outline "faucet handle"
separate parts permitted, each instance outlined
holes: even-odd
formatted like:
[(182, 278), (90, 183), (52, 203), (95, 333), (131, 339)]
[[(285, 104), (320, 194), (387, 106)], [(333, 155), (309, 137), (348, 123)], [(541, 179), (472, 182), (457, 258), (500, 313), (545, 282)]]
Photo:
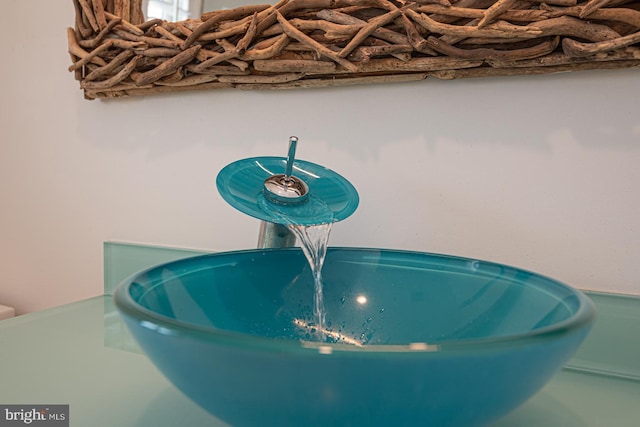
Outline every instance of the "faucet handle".
[(293, 168), (298, 138), (292, 135), (289, 140), (289, 145), (284, 174), (278, 174), (270, 176), (264, 181), (263, 188), (263, 192), (267, 199), (274, 203), (285, 204), (298, 204), (303, 202), (308, 198), (309, 192), (309, 186), (302, 180), (293, 175)]
[(298, 138), (295, 136), (291, 136), (289, 139), (289, 144), (288, 153), (286, 161), (285, 174), (285, 178), (289, 178), (292, 176), (293, 164), (295, 159), (295, 155), (297, 147)]

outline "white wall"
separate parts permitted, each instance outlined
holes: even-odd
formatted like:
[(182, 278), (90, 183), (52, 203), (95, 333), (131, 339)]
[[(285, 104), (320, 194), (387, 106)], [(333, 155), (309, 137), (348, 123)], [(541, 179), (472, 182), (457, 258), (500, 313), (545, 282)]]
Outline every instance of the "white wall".
[(353, 216), (333, 229), (331, 245), (390, 247), (455, 254), (511, 264), (549, 275), (580, 288), (640, 294), (640, 118), (640, 75), (637, 70), (578, 73), (549, 76), (424, 82), (379, 86), (276, 92), (217, 91), (110, 101), (85, 101), (68, 68), (65, 31), (74, 18), (71, 0), (13, 0), (0, 18), (0, 42), (2, 58), (0, 141), (0, 303), (15, 306), (21, 314), (102, 293), (102, 241), (113, 240), (218, 250), (254, 247), (259, 223), (227, 207), (215, 190), (214, 177), (224, 165), (241, 158), (259, 155), (285, 155), (288, 135), (300, 136), (299, 157), (330, 167), (348, 177), (359, 190), (362, 204)]

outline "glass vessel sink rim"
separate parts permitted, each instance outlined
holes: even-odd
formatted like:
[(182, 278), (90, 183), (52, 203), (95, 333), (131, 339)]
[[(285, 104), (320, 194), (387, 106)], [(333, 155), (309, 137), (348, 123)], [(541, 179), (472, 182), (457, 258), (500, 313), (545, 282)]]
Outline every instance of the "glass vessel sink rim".
[[(121, 313), (135, 319), (142, 326), (164, 335), (189, 337), (222, 345), (246, 347), (265, 351), (288, 352), (316, 352), (331, 351), (379, 354), (394, 353), (461, 353), (527, 345), (561, 336), (589, 325), (594, 320), (596, 313), (594, 304), (588, 297), (578, 290), (554, 279), (519, 268), (493, 262), (456, 256), (415, 251), (389, 249), (346, 247), (330, 247), (327, 251), (343, 251), (369, 253), (382, 253), (409, 256), (413, 255), (452, 260), (478, 262), (484, 265), (504, 268), (508, 271), (525, 273), (550, 287), (560, 288), (576, 297), (578, 304), (576, 311), (566, 319), (547, 326), (516, 334), (455, 340), (436, 343), (417, 342), (404, 345), (366, 345), (361, 347), (348, 344), (305, 341), (281, 340), (190, 323), (160, 314), (137, 303), (130, 294), (129, 289), (136, 279), (156, 269), (188, 262), (194, 262), (213, 258), (232, 257), (282, 251), (299, 251), (301, 248), (254, 249), (220, 252), (186, 258), (154, 266), (133, 275), (123, 281), (116, 289), (113, 296), (115, 304)], [(165, 283), (159, 281), (152, 289)]]

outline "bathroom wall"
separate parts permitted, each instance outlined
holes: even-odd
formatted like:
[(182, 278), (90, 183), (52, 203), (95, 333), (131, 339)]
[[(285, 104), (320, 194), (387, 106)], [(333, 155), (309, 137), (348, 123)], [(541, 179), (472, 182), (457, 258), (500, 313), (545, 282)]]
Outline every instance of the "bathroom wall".
[(354, 216), (333, 228), (331, 245), (386, 247), (454, 254), (506, 263), (543, 273), (584, 289), (640, 294), (640, 117), (640, 75), (638, 70), (588, 72), (547, 76), (425, 82), (332, 89), (264, 92), (219, 91), (106, 101), (86, 101), (68, 69), (65, 28), (75, 22), (71, 0), (6, 1), (0, 20), (0, 50), (3, 66), (0, 82), (0, 268), (0, 304), (15, 306), (20, 314), (101, 294), (102, 284), (102, 243), (109, 240), (211, 250), (227, 250), (254, 247), (259, 223), (229, 208), (216, 193), (214, 180), (219, 168), (239, 158), (261, 155), (284, 155), (290, 134), (300, 137), (299, 157), (334, 168), (352, 181), (359, 190), (362, 204)]

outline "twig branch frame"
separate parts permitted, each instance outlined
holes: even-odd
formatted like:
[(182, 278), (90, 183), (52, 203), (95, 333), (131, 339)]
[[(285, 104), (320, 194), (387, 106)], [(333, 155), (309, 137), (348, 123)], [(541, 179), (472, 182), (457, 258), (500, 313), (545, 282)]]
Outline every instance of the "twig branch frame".
[(67, 30), (70, 67), (87, 99), (110, 98), (190, 90), (205, 90), (221, 88), (252, 89), (286, 89), (419, 80), (431, 77), (440, 79), (537, 74), (599, 69), (640, 67), (640, 0), (281, 0), (275, 5), (259, 4), (203, 13), (200, 18), (176, 22), (157, 20), (145, 21), (140, 0), (72, 0), (76, 11), (75, 26)]

